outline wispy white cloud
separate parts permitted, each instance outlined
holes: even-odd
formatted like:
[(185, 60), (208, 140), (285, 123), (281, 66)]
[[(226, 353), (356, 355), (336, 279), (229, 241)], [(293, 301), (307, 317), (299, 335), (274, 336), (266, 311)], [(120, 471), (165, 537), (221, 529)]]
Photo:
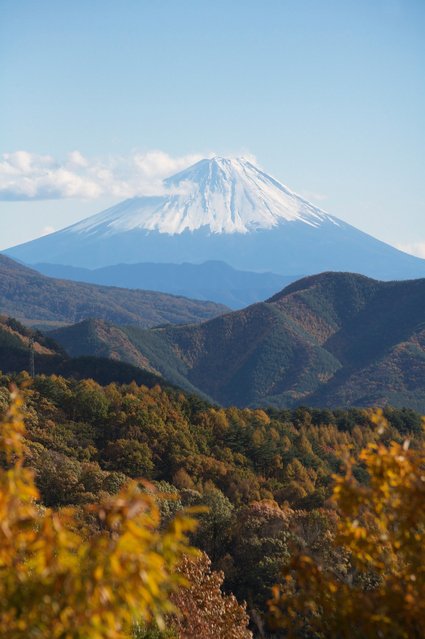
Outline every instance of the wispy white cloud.
[(43, 156), (22, 151), (9, 154), (3, 154), (3, 160), (0, 164), (0, 198), (4, 200), (23, 200), (80, 197), (86, 199), (97, 197), (102, 194), (102, 187), (87, 174), (87, 166), (82, 172), (77, 172), (75, 163), (68, 159), (62, 166), (50, 156)]
[(425, 258), (425, 241), (418, 241), (420, 242), (406, 243), (399, 243), (395, 245), (398, 249), (402, 251), (417, 257)]
[(303, 191), (300, 193), (305, 199), (310, 200), (323, 201), (327, 199), (328, 196), (326, 195), (311, 191)]
[(52, 226), (46, 226), (42, 229), (41, 236), (44, 236), (52, 233), (55, 232), (56, 229)]
[(207, 157), (214, 157), (213, 153), (207, 155), (195, 154), (177, 157), (172, 157), (163, 151), (152, 151), (144, 154), (137, 152), (132, 153), (129, 157), (113, 156), (106, 158), (86, 158), (78, 151), (69, 152), (64, 162), (60, 162), (49, 156), (44, 156), (22, 151), (3, 155), (0, 164), (0, 200), (18, 201), (31, 200), (78, 198), (88, 200), (108, 196), (126, 198), (141, 195), (159, 195), (167, 192), (162, 184), (163, 179), (176, 173)]

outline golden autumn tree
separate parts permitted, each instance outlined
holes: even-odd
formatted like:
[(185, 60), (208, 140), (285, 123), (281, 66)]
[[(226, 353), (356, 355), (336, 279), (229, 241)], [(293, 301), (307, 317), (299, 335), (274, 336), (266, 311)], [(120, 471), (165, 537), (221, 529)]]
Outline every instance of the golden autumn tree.
[(224, 580), (223, 572), (210, 571), (211, 562), (205, 552), (198, 558), (185, 557), (176, 569), (188, 582), (188, 587), (182, 587), (175, 593), (171, 595), (172, 599), (179, 611), (179, 615), (173, 619), (173, 623), (181, 639), (252, 639), (252, 633), (247, 629), (249, 617), (246, 611), (246, 604), (240, 605), (233, 595), (224, 595), (221, 590), (221, 586)]
[[(295, 552), (290, 562), (282, 571), (282, 585), (274, 588), (273, 599), (269, 602), (275, 625), (286, 628), (288, 637), (300, 637), (311, 636), (327, 638), (419, 639), (424, 637), (425, 619), (425, 451), (411, 450), (407, 439), (403, 444), (392, 442), (386, 446), (382, 443), (371, 443), (361, 452), (360, 457), (370, 477), (368, 485), (360, 485), (353, 476), (351, 459), (347, 462), (345, 476), (334, 476), (333, 498), (339, 510), (341, 517), (333, 544), (348, 558), (349, 569), (339, 570), (337, 565), (332, 567), (303, 551)], [(379, 433), (383, 433), (388, 426), (380, 410), (373, 416)]]
[(24, 467), (25, 433), (21, 412), (22, 399), (16, 389), (11, 392), (11, 405), (0, 427), (0, 454), (7, 458), (6, 469), (0, 469), (0, 636), (4, 639), (88, 639), (120, 639), (129, 635), (134, 622), (149, 622), (153, 617), (161, 627), (163, 616), (176, 610), (169, 599), (170, 593), (182, 583), (182, 577), (174, 568), (190, 550), (186, 546), (185, 532), (194, 529), (195, 521), (183, 513), (176, 516), (164, 532), (159, 532), (160, 513), (154, 497), (140, 490), (136, 482), (130, 483), (117, 495), (89, 508), (91, 517), (97, 520), (100, 532), (90, 536), (72, 508), (56, 513), (39, 505), (32, 471)]

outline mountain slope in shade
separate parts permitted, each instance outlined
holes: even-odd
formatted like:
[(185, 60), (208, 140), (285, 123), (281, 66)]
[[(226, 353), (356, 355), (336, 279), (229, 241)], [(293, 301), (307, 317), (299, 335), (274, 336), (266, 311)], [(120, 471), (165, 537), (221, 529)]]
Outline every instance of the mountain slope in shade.
[(141, 197), (129, 199), (109, 209), (60, 231), (9, 249), (4, 253), (30, 264), (44, 262), (94, 268), (120, 263), (163, 262), (180, 264), (184, 262), (201, 263), (207, 260), (221, 260), (235, 268), (244, 270), (269, 271), (290, 276), (302, 273), (315, 273), (326, 270), (359, 272), (382, 279), (405, 279), (425, 276), (425, 260), (408, 255), (375, 239), (316, 207), (245, 160), (216, 158), (200, 162), (164, 182), (164, 194), (156, 197)]
[(74, 282), (46, 277), (35, 271), (17, 263), (3, 255), (0, 255), (0, 313), (18, 318), (23, 324), (43, 326), (74, 323), (88, 317), (96, 316), (118, 324), (130, 323), (145, 328), (165, 323), (175, 324), (197, 322), (209, 319), (230, 309), (212, 302), (193, 300), (152, 291), (132, 290)]
[[(146, 330), (128, 326), (119, 329), (137, 351), (148, 360), (149, 366), (183, 388), (196, 388), (223, 405), (294, 407), (302, 403), (320, 407), (390, 405), (401, 407), (406, 405), (425, 412), (425, 279), (402, 282), (382, 282), (351, 273), (325, 273), (293, 283), (269, 300), (197, 325)], [(70, 328), (59, 329), (49, 333), (72, 354), (76, 354), (88, 328), (80, 323), (78, 340), (69, 339)], [(100, 338), (105, 327), (90, 327)], [(122, 351), (121, 358), (130, 360), (130, 355)]]
[(153, 290), (200, 300), (209, 300), (229, 306), (234, 311), (256, 302), (263, 301), (282, 288), (300, 277), (279, 275), (272, 273), (259, 273), (237, 270), (220, 261), (210, 261), (202, 264), (159, 264), (155, 263), (119, 264), (93, 270), (63, 265), (44, 263), (34, 265), (33, 268), (46, 276), (96, 284), (126, 288)]
[(158, 384), (163, 387), (175, 387), (162, 377), (125, 362), (92, 356), (70, 358), (60, 345), (51, 338), (45, 336), (39, 331), (35, 331), (19, 323), (16, 319), (0, 315), (0, 370), (4, 373), (18, 373), (29, 370), (30, 353), (29, 346), (29, 337), (34, 338), (34, 351), (35, 371), (36, 375), (50, 375), (54, 374), (77, 379), (93, 379), (100, 384), (106, 385), (113, 382), (120, 384), (130, 384), (133, 380), (150, 388)]

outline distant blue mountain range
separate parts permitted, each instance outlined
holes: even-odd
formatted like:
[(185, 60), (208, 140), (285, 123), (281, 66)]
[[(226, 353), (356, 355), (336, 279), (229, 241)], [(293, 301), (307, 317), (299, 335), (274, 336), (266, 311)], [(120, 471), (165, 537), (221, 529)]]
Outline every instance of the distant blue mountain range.
[(284, 276), (268, 272), (262, 273), (239, 271), (220, 261), (210, 261), (197, 265), (188, 263), (180, 264), (159, 264), (155, 263), (121, 264), (93, 270), (76, 267), (44, 263), (32, 265), (33, 269), (49, 277), (124, 288), (152, 290), (203, 300), (209, 300), (224, 304), (235, 311), (256, 302), (263, 301), (302, 276)]

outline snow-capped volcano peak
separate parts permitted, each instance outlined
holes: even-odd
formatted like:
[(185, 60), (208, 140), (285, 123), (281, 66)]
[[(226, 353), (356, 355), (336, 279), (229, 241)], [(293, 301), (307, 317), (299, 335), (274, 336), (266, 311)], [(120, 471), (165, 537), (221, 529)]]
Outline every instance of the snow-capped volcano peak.
[(40, 262), (97, 268), (122, 263), (186, 263), (199, 264), (209, 260), (221, 260), (237, 269), (274, 272), (286, 275), (311, 274), (329, 270), (350, 271), (384, 279), (424, 277), (425, 261), (402, 253), (315, 207), (244, 158), (234, 159), (216, 157), (204, 160), (165, 180), (158, 195), (132, 198), (98, 214), (62, 230), (7, 250), (7, 255), (29, 264)]
[(220, 234), (246, 233), (258, 229), (269, 229), (283, 222), (300, 221), (313, 226), (318, 226), (326, 219), (338, 224), (337, 220), (311, 204), (243, 158), (235, 159), (216, 157), (210, 160), (205, 159), (164, 181), (164, 194), (156, 197), (141, 197), (133, 198), (71, 227), (74, 232), (85, 234), (102, 224), (105, 234), (141, 229), (174, 235), (186, 230), (194, 231), (203, 227), (211, 233)]

